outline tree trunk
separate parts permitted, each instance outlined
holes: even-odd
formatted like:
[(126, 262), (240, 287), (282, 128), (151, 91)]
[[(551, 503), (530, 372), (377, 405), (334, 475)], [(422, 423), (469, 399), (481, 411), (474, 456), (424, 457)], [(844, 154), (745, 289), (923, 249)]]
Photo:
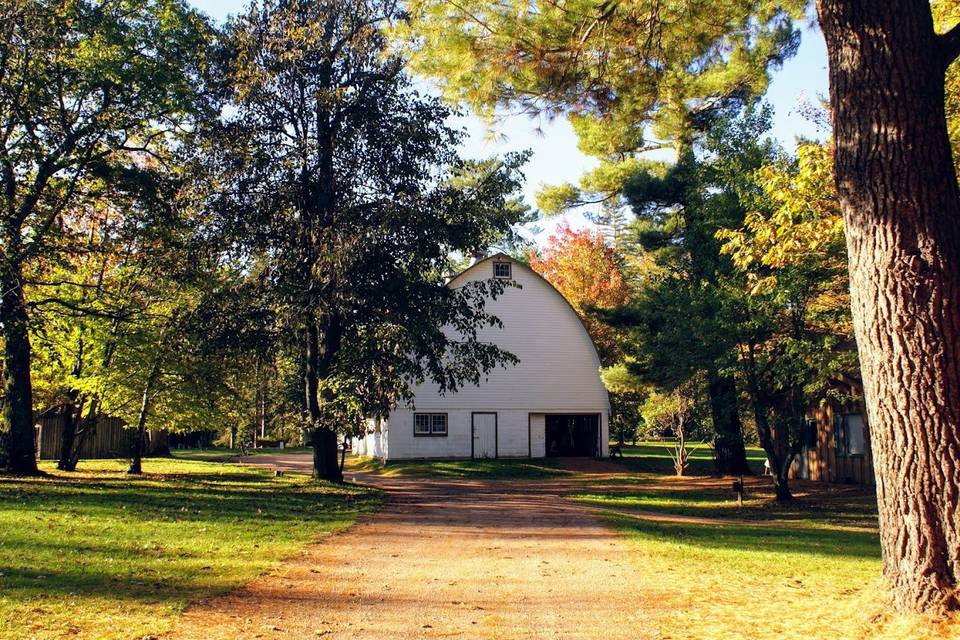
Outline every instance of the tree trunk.
[(80, 427), (77, 432), (71, 458), (68, 465), (71, 471), (76, 470), (81, 456), (84, 443), (89, 436), (96, 434), (99, 404), (95, 396), (91, 401), (86, 417), (80, 422)]
[(150, 444), (148, 455), (151, 457), (171, 457), (171, 453), (169, 445), (169, 432), (165, 429), (152, 429), (147, 432), (148, 440)]
[(731, 374), (721, 375), (712, 371), (709, 376), (708, 392), (715, 434), (715, 465), (718, 475), (750, 475), (752, 472), (747, 461), (737, 397), (736, 381)]
[(61, 440), (61, 449), (57, 466), (58, 470), (71, 472), (76, 470), (74, 450), (76, 444), (79, 418), (81, 410), (76, 405), (79, 394), (76, 390), (69, 390), (68, 397), (61, 410), (62, 419)]
[(793, 458), (787, 452), (780, 441), (780, 434), (775, 433), (770, 423), (769, 416), (769, 406), (760, 399), (756, 391), (751, 391), (755, 422), (760, 444), (766, 454), (772, 477), (777, 502), (788, 502), (794, 500), (789, 487), (789, 470)]
[[(62, 409), (61, 449), (57, 466), (58, 470), (73, 472), (77, 466), (72, 463), (74, 457), (74, 449), (78, 426), (82, 413), (82, 406), (77, 406), (80, 401), (80, 391), (73, 388), (68, 390), (66, 400)], [(83, 339), (77, 339), (77, 353), (72, 373), (73, 377), (77, 378), (81, 375), (83, 368), (84, 344)]]
[(314, 454), (313, 459), (314, 464), (313, 473), (314, 478), (338, 483), (343, 481), (337, 459), (337, 439), (335, 431), (324, 424), (319, 395), (319, 378), (321, 365), (319, 332), (315, 321), (311, 318), (307, 321), (306, 332), (305, 400), (309, 419), (312, 430), (311, 439)]
[(160, 372), (159, 361), (155, 360), (147, 380), (144, 386), (141, 403), (141, 407), (139, 412), (132, 455), (131, 465), (128, 470), (128, 474), (134, 475), (138, 475), (142, 474), (142, 460), (144, 452), (144, 443), (146, 431), (146, 425), (149, 413), (150, 403), (154, 387)]
[(24, 475), (34, 475), (38, 473), (35, 446), (35, 431), (33, 421), (32, 388), (30, 369), (31, 361), (31, 349), (28, 331), (28, 317), (19, 264), (13, 262), (5, 266), (0, 264), (0, 315), (3, 319), (2, 325), (4, 348), (4, 390), (6, 398), (4, 406), (4, 418), (8, 431), (8, 448), (9, 468), (14, 473)]
[(960, 49), (958, 32), (935, 36), (928, 0), (817, 0), (817, 7), (828, 50), (835, 145), (835, 172), (846, 229), (854, 326), (858, 343), (877, 482), (884, 573), (897, 608), (939, 614), (960, 609), (960, 284), (960, 196), (946, 128), (944, 106), (944, 71)]

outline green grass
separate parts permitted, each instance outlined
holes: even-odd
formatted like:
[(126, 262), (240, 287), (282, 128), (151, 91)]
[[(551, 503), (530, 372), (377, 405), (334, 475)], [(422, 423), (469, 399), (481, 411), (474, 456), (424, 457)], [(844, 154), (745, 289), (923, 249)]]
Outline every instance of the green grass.
[[(673, 473), (673, 461), (670, 455), (670, 451), (673, 447), (672, 443), (664, 442), (649, 441), (639, 443), (635, 446), (627, 445), (623, 448), (623, 458), (615, 459), (634, 471), (666, 474)], [(690, 457), (689, 473), (695, 475), (706, 475), (712, 473), (714, 468), (712, 446), (705, 444), (698, 447), (695, 443), (690, 445), (690, 449), (697, 447)], [(758, 473), (762, 471), (766, 455), (760, 447), (747, 447), (747, 460), (753, 470)]]
[[(230, 461), (234, 458), (241, 455), (241, 450), (237, 448), (216, 447), (207, 449), (172, 449), (172, 455), (177, 459), (217, 462), (223, 462)], [(308, 447), (286, 448), (282, 449), (278, 447), (267, 447), (263, 448), (248, 449), (247, 456), (271, 455), (289, 453), (307, 453), (313, 451)]]
[[(883, 636), (876, 617), (884, 611), (879, 586), (880, 554), (874, 497), (869, 491), (808, 483), (794, 487), (801, 500), (789, 505), (776, 505), (765, 482), (755, 480), (742, 507), (724, 481), (705, 478), (679, 478), (646, 475), (602, 492), (585, 492), (570, 498), (602, 509), (607, 522), (629, 538), (636, 553), (635, 562), (653, 606), (653, 620), (664, 637), (678, 638), (761, 637), (798, 638), (824, 637), (849, 638)], [(920, 628), (899, 628), (888, 637), (916, 637)]]
[(556, 459), (504, 459), (482, 460), (465, 459), (461, 460), (411, 460), (391, 461), (385, 464), (373, 459), (352, 459), (350, 466), (351, 470), (373, 472), (389, 476), (408, 476), (459, 479), (541, 479), (562, 476), (569, 476), (571, 472), (558, 468)]
[(296, 473), (276, 478), (267, 470), (191, 460), (146, 460), (143, 478), (127, 478), (123, 461), (82, 461), (80, 473), (56, 473), (50, 463), (42, 465), (48, 476), (34, 479), (0, 478), (0, 638), (59, 638), (77, 634), (90, 638), (134, 638), (163, 633), (170, 621), (188, 602), (231, 590), (292, 555), (309, 542), (350, 525), (359, 513), (374, 509), (381, 498), (369, 489), (315, 483)]

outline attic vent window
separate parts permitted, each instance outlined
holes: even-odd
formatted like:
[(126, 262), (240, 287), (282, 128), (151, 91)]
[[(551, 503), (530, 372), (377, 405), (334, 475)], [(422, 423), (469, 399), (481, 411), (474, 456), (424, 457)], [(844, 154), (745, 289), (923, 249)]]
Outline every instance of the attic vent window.
[(511, 268), (512, 266), (510, 262), (494, 262), (494, 277), (497, 278), (509, 279), (512, 277)]

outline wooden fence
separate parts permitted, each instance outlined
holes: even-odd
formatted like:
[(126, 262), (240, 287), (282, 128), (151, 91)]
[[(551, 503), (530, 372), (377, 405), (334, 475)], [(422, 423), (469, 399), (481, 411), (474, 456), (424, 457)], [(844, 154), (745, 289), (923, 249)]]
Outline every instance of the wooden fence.
[[(85, 438), (81, 451), (80, 459), (113, 458), (123, 458), (130, 457), (135, 436), (135, 430), (126, 428), (126, 423), (119, 418), (102, 416), (97, 419), (94, 431)], [(35, 421), (38, 458), (43, 459), (59, 459), (62, 442), (63, 424), (64, 417), (60, 413), (35, 416)], [(148, 431), (144, 455), (150, 455), (167, 446), (166, 432)]]

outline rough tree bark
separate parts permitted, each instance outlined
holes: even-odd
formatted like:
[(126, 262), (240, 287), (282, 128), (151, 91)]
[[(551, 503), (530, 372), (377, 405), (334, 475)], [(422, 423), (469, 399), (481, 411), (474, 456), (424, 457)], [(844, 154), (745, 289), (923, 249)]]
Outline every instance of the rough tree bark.
[(711, 372), (708, 383), (708, 391), (715, 434), (715, 468), (718, 475), (748, 475), (752, 473), (747, 461), (737, 397), (735, 377)]
[(944, 71), (960, 50), (960, 33), (955, 29), (942, 37), (935, 34), (928, 0), (817, 0), (818, 14), (828, 47), (835, 144), (835, 173), (846, 227), (854, 324), (859, 349), (877, 481), (884, 574), (891, 587), (894, 604), (901, 609), (939, 614), (960, 609), (960, 374), (960, 195), (948, 140), (944, 108)]
[[(4, 406), (4, 418), (8, 431), (8, 455), (10, 472), (23, 475), (34, 475), (38, 473), (35, 451), (35, 437), (32, 410), (32, 387), (30, 370), (31, 352), (28, 330), (28, 317), (19, 263), (8, 258), (6, 265), (0, 264), (0, 313), (4, 341), (4, 390), (6, 398)], [(10, 249), (11, 254), (16, 247)]]

